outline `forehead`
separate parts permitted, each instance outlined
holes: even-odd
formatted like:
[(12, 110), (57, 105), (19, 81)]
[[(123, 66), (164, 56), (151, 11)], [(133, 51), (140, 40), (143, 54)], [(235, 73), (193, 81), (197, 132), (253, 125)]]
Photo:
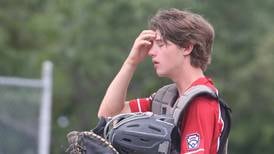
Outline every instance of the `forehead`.
[(154, 40), (163, 40), (162, 36), (159, 30), (156, 30), (156, 39)]
[(170, 40), (166, 39), (163, 38), (159, 30), (154, 31), (156, 32), (156, 36), (155, 41), (159, 43), (173, 44), (172, 43)]

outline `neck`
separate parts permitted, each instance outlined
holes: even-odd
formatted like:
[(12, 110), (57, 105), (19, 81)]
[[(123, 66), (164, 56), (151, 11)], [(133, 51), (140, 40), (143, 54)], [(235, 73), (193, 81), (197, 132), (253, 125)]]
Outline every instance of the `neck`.
[(172, 81), (175, 82), (179, 92), (179, 94), (181, 97), (184, 93), (190, 86), (194, 81), (202, 77), (204, 77), (203, 71), (199, 68), (195, 68), (191, 66), (188, 68), (182, 69), (181, 72), (178, 72), (177, 75), (172, 78)]

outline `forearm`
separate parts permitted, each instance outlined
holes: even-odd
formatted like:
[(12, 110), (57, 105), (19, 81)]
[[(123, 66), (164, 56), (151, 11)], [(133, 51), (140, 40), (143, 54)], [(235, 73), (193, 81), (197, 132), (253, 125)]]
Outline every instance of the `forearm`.
[(131, 63), (130, 59), (127, 59), (124, 63), (120, 70), (108, 88), (104, 97), (101, 103), (98, 113), (98, 117), (106, 117), (115, 115), (121, 112), (125, 105), (126, 98), (128, 86), (136, 69), (136, 64), (132, 63)]
[(140, 34), (136, 39), (130, 52), (129, 55), (118, 73), (108, 88), (106, 93), (104, 97), (98, 112), (98, 117), (104, 116), (105, 117), (116, 115), (122, 111), (124, 112), (129, 111), (129, 109), (127, 105), (125, 105), (125, 101), (128, 87), (134, 73), (138, 64), (147, 56), (149, 51), (152, 46), (152, 45), (151, 41), (156, 38), (156, 34), (154, 31), (150, 30), (145, 30), (140, 33)]

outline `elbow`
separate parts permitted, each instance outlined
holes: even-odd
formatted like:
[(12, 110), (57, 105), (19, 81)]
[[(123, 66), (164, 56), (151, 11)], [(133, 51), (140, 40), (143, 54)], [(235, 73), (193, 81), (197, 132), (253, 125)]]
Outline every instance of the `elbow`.
[(106, 118), (108, 116), (101, 110), (99, 110), (97, 114), (98, 119), (99, 118), (103, 118), (102, 117)]
[(102, 107), (102, 105), (99, 109), (97, 114), (98, 118), (99, 118), (103, 117), (106, 118), (117, 115), (117, 114), (124, 113), (124, 108), (120, 109), (117, 108), (113, 110), (113, 108)]
[(100, 118), (107, 118), (111, 116), (112, 116), (111, 112), (109, 112), (109, 110), (102, 108), (100, 108), (97, 114), (97, 117)]
[(104, 103), (101, 103), (101, 107), (100, 105), (97, 115), (98, 118), (104, 117), (105, 119), (107, 117), (107, 113), (108, 109), (107, 110), (106, 106), (102, 105)]

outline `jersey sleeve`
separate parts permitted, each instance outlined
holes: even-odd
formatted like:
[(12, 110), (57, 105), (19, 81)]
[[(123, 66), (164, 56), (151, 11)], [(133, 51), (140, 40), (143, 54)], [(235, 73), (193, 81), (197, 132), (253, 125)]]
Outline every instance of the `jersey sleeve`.
[(131, 112), (146, 112), (151, 111), (151, 102), (152, 102), (151, 98), (137, 98), (139, 99), (134, 99), (129, 101), (129, 104)]
[(217, 138), (219, 138), (214, 135), (219, 133), (215, 132), (218, 120), (219, 114), (219, 106), (218, 102), (214, 99), (202, 96), (204, 97), (198, 97), (193, 100), (186, 109), (183, 119), (181, 127), (181, 154), (217, 154)]

